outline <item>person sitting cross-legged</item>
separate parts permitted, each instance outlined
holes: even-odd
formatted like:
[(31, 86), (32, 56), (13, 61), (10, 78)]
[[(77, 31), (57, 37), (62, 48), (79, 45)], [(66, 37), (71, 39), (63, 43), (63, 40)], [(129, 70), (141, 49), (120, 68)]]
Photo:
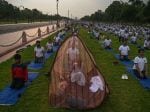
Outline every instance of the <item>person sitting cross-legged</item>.
[(62, 40), (61, 39), (59, 35), (57, 34), (55, 38), (54, 39), (54, 44), (55, 46), (59, 46), (60, 45)]
[(128, 57), (130, 49), (128, 45), (127, 44), (126, 40), (123, 44), (123, 46), (122, 44), (119, 48), (120, 54), (120, 60), (123, 61), (129, 61), (129, 58)]
[(133, 44), (137, 44), (137, 38), (135, 34), (131, 37), (131, 43)]
[(144, 41), (144, 49), (149, 50), (150, 50), (150, 37), (148, 38)]
[(35, 63), (43, 63), (44, 59), (44, 55), (45, 51), (44, 52), (44, 47), (41, 46), (40, 41), (37, 41), (36, 43), (36, 47), (34, 48), (35, 56)]
[(133, 70), (135, 75), (140, 79), (146, 79), (147, 77), (146, 78), (147, 74), (147, 59), (148, 58), (144, 57), (144, 49), (140, 49), (138, 50), (139, 56), (135, 57), (134, 62)]
[(104, 48), (107, 49), (111, 49), (112, 40), (108, 37), (104, 40)]
[(49, 40), (46, 45), (47, 53), (52, 53), (53, 51), (53, 42), (50, 41), (52, 40)]
[(28, 79), (28, 74), (27, 65), (21, 62), (21, 55), (19, 54), (15, 54), (14, 58), (15, 62), (16, 63), (12, 64), (12, 71), (11, 69), (12, 73), (12, 82), (10, 88), (15, 89), (22, 89), (20, 88), (24, 87), (25, 83)]

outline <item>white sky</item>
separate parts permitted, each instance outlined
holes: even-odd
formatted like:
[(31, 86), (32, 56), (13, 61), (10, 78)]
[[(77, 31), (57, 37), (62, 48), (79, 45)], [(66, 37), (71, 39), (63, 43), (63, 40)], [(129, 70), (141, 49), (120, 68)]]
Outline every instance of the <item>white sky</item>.
[[(70, 11), (70, 16), (72, 13), (73, 17), (78, 17), (78, 18), (82, 17), (86, 15), (89, 15), (100, 9), (100, 10), (104, 10), (103, 11), (111, 4), (113, 0), (59, 0), (59, 14), (64, 16), (68, 16), (68, 8)], [(15, 4), (13, 5), (18, 6), (22, 5), (26, 8), (27, 8), (31, 9), (36, 8), (44, 13), (48, 12), (52, 14), (55, 14), (56, 12), (56, 0), (6, 0), (10, 3)], [(121, 0), (124, 1), (129, 1), (127, 0)]]

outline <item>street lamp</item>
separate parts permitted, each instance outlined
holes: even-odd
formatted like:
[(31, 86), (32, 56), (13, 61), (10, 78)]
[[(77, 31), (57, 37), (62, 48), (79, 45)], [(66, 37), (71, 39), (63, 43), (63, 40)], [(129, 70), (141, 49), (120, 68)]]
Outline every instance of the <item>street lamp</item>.
[(56, 0), (57, 6), (56, 4), (57, 11), (57, 27), (59, 27), (59, 20), (58, 19), (59, 19), (58, 6), (59, 0)]

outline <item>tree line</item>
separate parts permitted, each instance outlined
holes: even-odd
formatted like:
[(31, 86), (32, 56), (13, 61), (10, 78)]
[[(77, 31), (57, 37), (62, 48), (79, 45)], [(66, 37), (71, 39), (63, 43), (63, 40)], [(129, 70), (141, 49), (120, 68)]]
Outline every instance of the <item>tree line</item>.
[(136, 23), (150, 23), (150, 0), (148, 0), (145, 2), (141, 0), (130, 0), (127, 2), (117, 1), (113, 1), (113, 3), (108, 6), (104, 12), (100, 10), (96, 11), (95, 13), (90, 15), (91, 16), (84, 16), (84, 17), (80, 19), (83, 20), (90, 21), (94, 21), (111, 22), (119, 22)]
[(37, 9), (31, 9), (25, 8), (22, 6), (18, 7), (14, 6), (13, 5), (8, 3), (8, 2), (4, 0), (0, 0), (0, 22), (13, 22), (17, 23), (19, 21), (31, 22), (40, 21), (45, 21), (56, 20), (57, 18), (60, 19), (65, 19), (63, 18), (67, 19), (66, 18), (59, 15), (50, 15), (47, 13), (48, 14), (43, 14), (42, 12)]

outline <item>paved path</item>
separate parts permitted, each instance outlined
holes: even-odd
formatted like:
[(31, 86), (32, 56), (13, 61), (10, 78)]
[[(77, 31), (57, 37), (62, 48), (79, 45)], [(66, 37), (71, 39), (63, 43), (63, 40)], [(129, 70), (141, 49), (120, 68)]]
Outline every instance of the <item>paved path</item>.
[[(17, 48), (15, 47), (22, 45), (22, 39), (20, 40), (15, 44), (11, 46), (5, 47), (0, 47), (0, 55), (1, 55), (3, 56), (0, 56), (0, 63), (10, 58), (16, 51), (17, 50), (23, 47)], [(21, 37), (22, 33), (22, 31), (17, 31), (15, 32), (3, 34), (0, 34), (0, 45), (6, 45), (10, 43), (12, 43), (19, 39)], [(30, 41), (34, 39), (36, 39), (28, 44), (33, 45), (37, 39), (38, 35), (36, 33), (38, 29), (39, 28), (30, 28), (32, 29), (23, 30), (29, 35), (34, 35), (34, 37), (27, 37), (27, 40)], [(40, 28), (43, 33), (41, 34), (44, 35), (44, 36), (41, 37), (44, 38), (45, 38), (46, 35), (46, 37), (51, 34), (48, 34), (47, 36), (47, 32), (45, 32), (47, 27), (47, 26), (44, 26), (40, 27)], [(48, 25), (49, 28), (51, 33), (52, 30), (52, 26), (55, 26), (56, 28), (56, 25)], [(7, 52), (10, 50), (12, 52)], [(26, 44), (24, 47), (27, 46)], [(3, 55), (4, 53), (6, 55)], [(11, 50), (14, 49), (13, 51)]]
[[(0, 34), (8, 33), (17, 31), (22, 30), (28, 29), (31, 28), (39, 27), (47, 25), (50, 25), (51, 23), (51, 22), (37, 22), (33, 23), (24, 23), (12, 24), (8, 24), (0, 25)], [(52, 20), (52, 24), (55, 24), (56, 22), (57, 21), (53, 21)]]

